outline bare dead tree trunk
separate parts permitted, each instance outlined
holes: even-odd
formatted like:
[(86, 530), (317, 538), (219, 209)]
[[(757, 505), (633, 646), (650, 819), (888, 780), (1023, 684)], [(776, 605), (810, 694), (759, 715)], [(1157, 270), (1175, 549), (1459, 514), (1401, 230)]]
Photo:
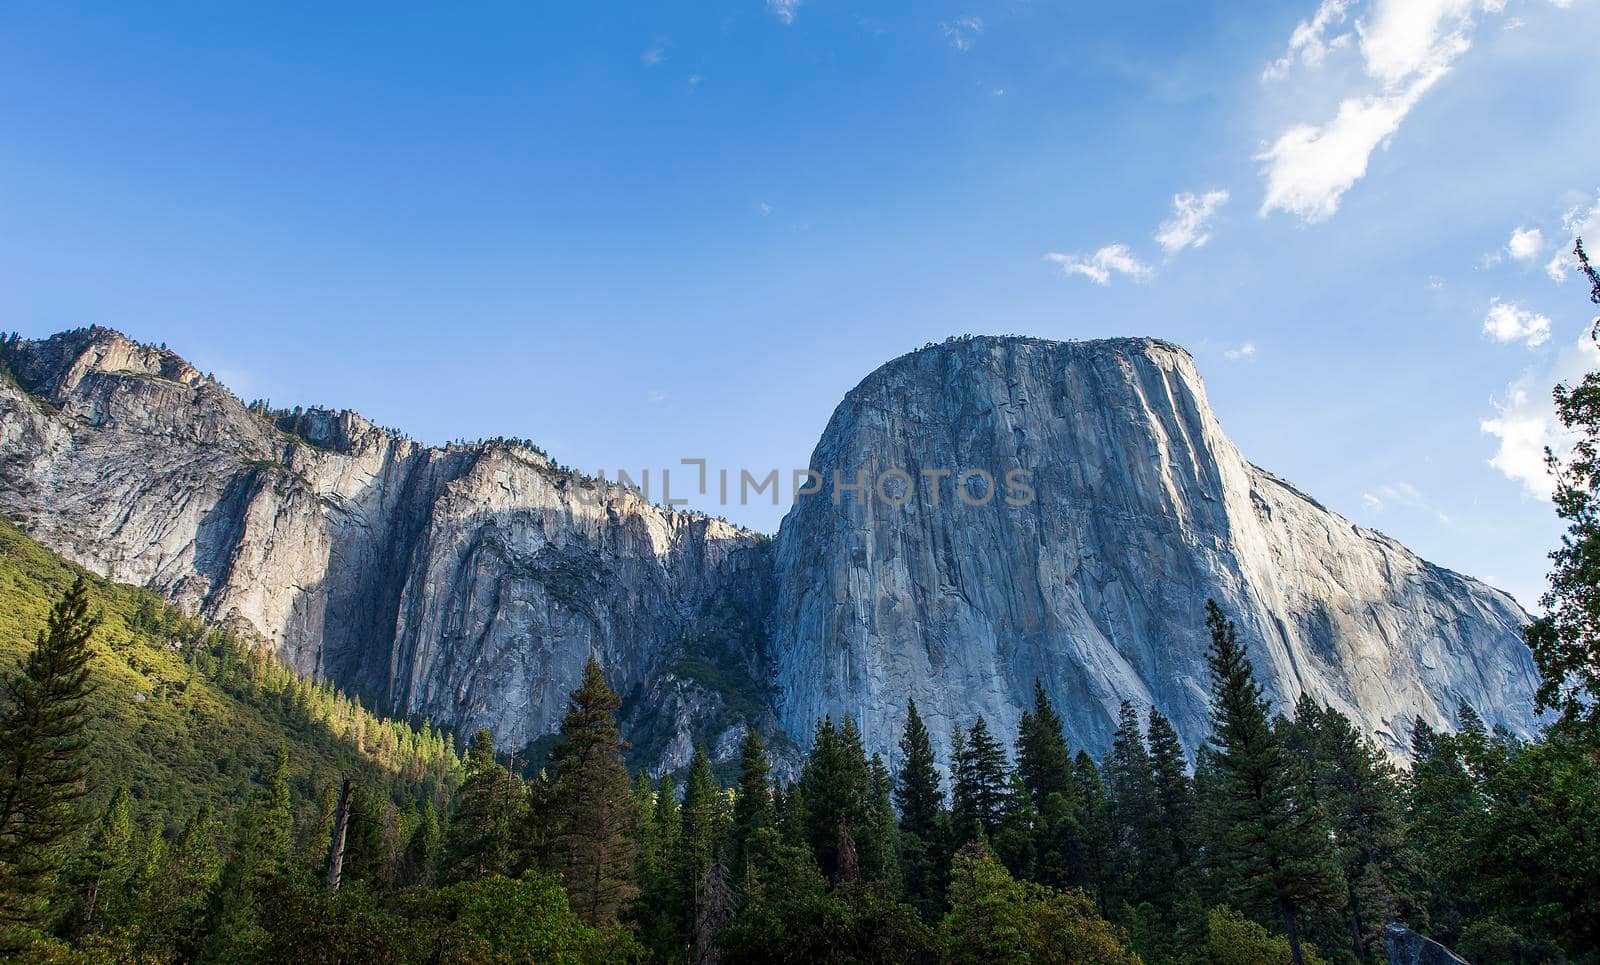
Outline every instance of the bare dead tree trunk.
[(337, 890), (340, 885), (353, 787), (353, 781), (347, 778), (343, 783), (336, 810), (326, 878), (326, 886), (328, 890)]

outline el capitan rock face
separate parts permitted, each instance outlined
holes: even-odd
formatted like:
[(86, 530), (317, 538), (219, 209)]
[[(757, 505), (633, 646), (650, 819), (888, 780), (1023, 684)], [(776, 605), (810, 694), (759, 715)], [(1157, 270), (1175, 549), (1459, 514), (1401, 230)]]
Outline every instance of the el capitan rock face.
[(981, 713), (1011, 732), (1038, 676), (1056, 701), (1075, 745), (1103, 751), (1121, 698), (1166, 711), (1191, 749), (1205, 736), (1203, 601), (1214, 596), (1238, 619), (1270, 696), (1286, 703), (1305, 691), (1344, 710), (1391, 747), (1402, 748), (1414, 713), (1449, 730), (1460, 700), (1515, 732), (1529, 732), (1533, 666), (1517, 632), (1525, 615), (1506, 594), (1423, 561), (1382, 535), (1354, 526), (1243, 459), (1217, 426), (1190, 356), (1165, 342), (1133, 339), (1072, 343), (1006, 337), (954, 340), (898, 359), (867, 378), (838, 407), (812, 459), (823, 476), (865, 468), (1031, 470), (1036, 499), (1026, 505), (964, 506), (946, 479), (937, 509), (926, 486), (903, 508), (850, 496), (802, 498), (771, 541), (706, 516), (657, 508), (631, 490), (561, 470), (534, 448), (509, 442), (427, 448), (344, 411), (256, 412), (176, 356), (98, 328), (4, 348), (13, 381), (0, 382), (0, 508), (42, 541), (83, 565), (153, 589), (196, 612), (260, 632), (300, 671), (326, 677), (399, 713), (425, 715), (465, 730), (486, 725), (513, 748), (553, 731), (589, 652), (597, 652), (620, 693), (637, 764), (679, 768), (699, 741), (727, 760), (747, 723), (763, 730), (788, 760), (822, 713), (857, 715), (871, 748), (891, 755), (907, 696), (915, 697), (942, 743), (951, 723)]
[(1507, 594), (1421, 560), (1392, 540), (1345, 520), (1241, 457), (1213, 416), (1192, 358), (1179, 347), (1148, 338), (1076, 342), (983, 337), (950, 341), (901, 358), (870, 375), (838, 406), (812, 458), (812, 469), (829, 479), (900, 466), (917, 478), (923, 469), (1029, 469), (1036, 497), (1022, 506), (998, 497), (979, 507), (956, 500), (948, 479), (935, 507), (932, 487), (919, 485), (905, 507), (850, 498), (803, 500), (787, 515), (778, 538), (772, 646), (783, 725), (796, 734), (821, 715), (854, 714), (873, 748), (887, 751), (899, 737), (907, 696), (915, 698), (937, 741), (981, 712), (1000, 733), (1012, 734), (1039, 678), (1061, 713), (1072, 744), (1098, 753), (1109, 746), (1121, 699), (1163, 710), (1192, 750), (1209, 733), (1204, 602), (1214, 597), (1238, 623), (1269, 697), (1285, 712), (1303, 692), (1341, 709), (1391, 749), (1404, 751), (1414, 714), (1451, 730), (1462, 700), (1518, 733), (1530, 731), (1533, 666), (1518, 630), (1527, 617)]

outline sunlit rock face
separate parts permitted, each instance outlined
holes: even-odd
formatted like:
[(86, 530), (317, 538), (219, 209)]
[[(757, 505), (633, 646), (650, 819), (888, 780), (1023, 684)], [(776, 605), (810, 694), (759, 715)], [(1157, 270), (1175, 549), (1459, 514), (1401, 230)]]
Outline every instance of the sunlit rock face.
[[(626, 703), (622, 720), (637, 763), (655, 770), (683, 767), (698, 744), (729, 761), (746, 726), (760, 728), (788, 768), (821, 714), (856, 716), (872, 748), (892, 757), (908, 696), (915, 698), (942, 745), (952, 724), (981, 713), (1000, 731), (1012, 731), (1038, 677), (1061, 709), (1074, 745), (1103, 752), (1121, 699), (1162, 708), (1192, 749), (1206, 734), (1203, 602), (1214, 597), (1239, 621), (1270, 697), (1283, 705), (1305, 692), (1345, 710), (1387, 745), (1402, 751), (1414, 714), (1449, 730), (1462, 700), (1517, 734), (1530, 731), (1531, 662), (1517, 632), (1526, 616), (1506, 594), (1424, 562), (1384, 536), (1354, 526), (1242, 458), (1220, 430), (1188, 354), (1152, 339), (1062, 343), (1010, 337), (954, 341), (900, 358), (867, 378), (837, 409), (811, 462), (825, 480), (902, 468), (914, 485), (884, 489), (900, 505), (832, 490), (800, 499), (772, 541), (703, 515), (661, 509), (636, 492), (557, 468), (540, 450), (513, 442), (427, 447), (344, 411), (256, 412), (177, 356), (100, 328), (5, 347), (11, 379), (0, 383), (0, 508), (43, 542), (93, 570), (149, 587), (193, 612), (261, 634), (299, 671), (331, 680), (392, 712), (495, 733), (503, 747), (521, 747), (554, 731), (589, 654), (597, 654)], [(994, 474), (998, 491), (984, 506), (958, 499), (954, 475), (970, 468)], [(1000, 480), (1008, 470), (1024, 469), (1034, 497), (1022, 500)], [(922, 473), (949, 469), (935, 486)]]
[[(719, 695), (673, 672), (708, 603), (765, 567), (766, 541), (716, 519), (657, 508), (634, 492), (558, 469), (537, 449), (506, 443), (430, 448), (377, 427), (354, 413), (315, 409), (279, 417), (259, 414), (170, 352), (136, 344), (111, 330), (88, 329), (13, 346), (8, 355), (15, 382), (0, 387), (0, 507), (42, 541), (90, 569), (151, 588), (191, 611), (260, 633), (300, 672), (324, 677), (399, 714), (428, 717), (467, 730), (490, 726), (505, 747), (519, 747), (556, 728), (589, 653), (598, 654), (618, 692), (638, 695), (670, 678), (673, 706), (694, 719), (651, 713), (651, 725), (666, 735), (690, 734), (676, 743), (647, 735), (669, 767), (686, 762), (696, 738), (713, 744), (734, 726)], [(760, 654), (738, 655), (753, 668)]]
[[(854, 715), (874, 749), (891, 754), (912, 697), (939, 740), (980, 713), (1001, 733), (1013, 733), (1039, 679), (1061, 712), (1073, 744), (1098, 754), (1108, 747), (1121, 700), (1162, 709), (1192, 750), (1208, 734), (1205, 602), (1213, 597), (1238, 623), (1269, 697), (1284, 710), (1304, 692), (1345, 712), (1390, 748), (1403, 753), (1415, 715), (1450, 730), (1462, 700), (1516, 733), (1529, 732), (1533, 668), (1518, 631), (1527, 617), (1507, 594), (1422, 560), (1389, 538), (1349, 522), (1243, 458), (1219, 426), (1189, 353), (1150, 338), (1064, 343), (1022, 338), (973, 338), (931, 347), (896, 360), (869, 376), (838, 406), (812, 458), (812, 468), (830, 482), (899, 467), (917, 482), (903, 507), (849, 493), (803, 498), (783, 523), (777, 546), (772, 646), (782, 722), (794, 734), (822, 715)], [(1003, 486), (981, 506), (982, 482), (969, 480), (968, 500), (956, 498), (954, 474), (978, 468), (1000, 479), (1013, 468), (1027, 471), (1034, 498), (1008, 500)], [(951, 471), (937, 490), (924, 470)], [(906, 495), (891, 482), (884, 489), (894, 502)]]

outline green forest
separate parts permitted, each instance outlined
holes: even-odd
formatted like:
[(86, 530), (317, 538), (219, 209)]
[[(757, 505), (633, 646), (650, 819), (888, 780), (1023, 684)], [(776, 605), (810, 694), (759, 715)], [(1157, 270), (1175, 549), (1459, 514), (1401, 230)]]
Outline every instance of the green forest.
[(1555, 553), (1544, 613), (1524, 631), (1542, 681), (1536, 700), (1548, 726), (1533, 740), (1484, 727), (1478, 708), (1460, 706), (1451, 733), (1413, 721), (1406, 765), (1361, 733), (1344, 714), (1308, 699), (1273, 707), (1253, 672), (1250, 643), (1216, 602), (1193, 618), (1209, 632), (1211, 736), (1192, 760), (1165, 716), (1124, 703), (1112, 748), (1101, 760), (1070, 746), (1042, 685), (1014, 735), (977, 716), (953, 729), (949, 773), (940, 770), (927, 724), (909, 701), (894, 766), (867, 752), (854, 720), (818, 720), (799, 774), (780, 780), (754, 730), (746, 735), (732, 787), (721, 783), (701, 750), (683, 776), (629, 774), (617, 722), (621, 701), (592, 657), (543, 768), (528, 774), (482, 730), (467, 741), (427, 723), (390, 720), (330, 686), (298, 676), (261, 642), (196, 620), (147, 591), (95, 578), (0, 522), (0, 955), (21, 962), (723, 962), (1168, 963), (1172, 965), (1385, 962), (1384, 926), (1397, 921), (1479, 963), (1600, 962), (1600, 373), (1555, 391), (1557, 413), (1578, 440), (1568, 457), (1549, 460), (1567, 533)]
[[(1413, 768), (1401, 770), (1341, 714), (1306, 700), (1275, 715), (1253, 676), (1246, 643), (1220, 608), (1208, 610), (1215, 732), (1193, 768), (1166, 718), (1124, 705), (1113, 748), (1102, 761), (1070, 748), (1042, 688), (1010, 744), (980, 717), (955, 731), (949, 780), (936, 767), (931, 734), (911, 703), (895, 769), (867, 753), (853, 721), (821, 720), (798, 780), (775, 781), (758, 735), (747, 735), (735, 787), (721, 787), (701, 752), (682, 783), (627, 773), (615, 717), (621, 703), (593, 660), (572, 698), (548, 767), (523, 778), (480, 731), (460, 760), (447, 733), (381, 718), (328, 687), (308, 683), (235, 635), (206, 628), (143, 591), (93, 579), (8, 526), (0, 527), (4, 643), (18, 665), (5, 682), (0, 752), (0, 937), (11, 960), (45, 962), (292, 961), (349, 962), (1071, 962), (1234, 963), (1383, 961), (1381, 927), (1397, 919), (1480, 962), (1594, 961), (1600, 941), (1600, 763), (1591, 695), (1570, 673), (1543, 695), (1562, 718), (1534, 743), (1487, 731), (1472, 708), (1462, 707), (1459, 734), (1415, 727)], [(1529, 634), (1564, 632), (1549, 618)], [(1559, 648), (1539, 647), (1542, 668)]]

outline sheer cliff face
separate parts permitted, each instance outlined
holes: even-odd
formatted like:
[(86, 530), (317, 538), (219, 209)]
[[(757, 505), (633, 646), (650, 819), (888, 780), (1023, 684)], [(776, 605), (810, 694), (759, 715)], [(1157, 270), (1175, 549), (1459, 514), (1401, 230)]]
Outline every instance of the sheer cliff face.
[[(1505, 594), (1422, 561), (1382, 535), (1355, 527), (1239, 457), (1210, 412), (1191, 358), (1177, 347), (1143, 339), (1069, 344), (991, 337), (950, 343), (906, 356), (867, 378), (838, 408), (812, 460), (825, 479), (899, 467), (918, 481), (906, 506), (830, 492), (800, 499), (774, 542), (555, 468), (537, 451), (510, 443), (426, 448), (347, 413), (318, 410), (275, 420), (254, 412), (174, 355), (96, 328), (2, 348), (15, 382), (0, 380), (0, 509), (71, 559), (267, 637), (296, 666), (402, 712), (469, 728), (491, 726), (504, 746), (519, 747), (554, 730), (591, 651), (626, 700), (623, 723), (639, 764), (683, 766), (697, 741), (729, 760), (746, 725), (762, 728), (783, 762), (822, 714), (857, 716), (872, 747), (892, 757), (907, 697), (914, 697), (942, 744), (952, 723), (981, 713), (1010, 733), (1040, 678), (1062, 711), (1075, 746), (1104, 751), (1120, 699), (1163, 708), (1192, 749), (1206, 734), (1203, 601), (1214, 596), (1239, 622), (1272, 698), (1286, 703), (1305, 691), (1344, 710), (1393, 747), (1404, 744), (1413, 714), (1450, 729), (1460, 700), (1516, 732), (1528, 732), (1533, 669), (1517, 632), (1525, 616)], [(953, 473), (1029, 470), (1032, 501), (969, 506), (955, 497)], [(952, 470), (934, 491), (922, 471)]]
[[(1414, 714), (1450, 730), (1462, 700), (1518, 733), (1529, 731), (1533, 666), (1518, 632), (1526, 616), (1507, 594), (1422, 561), (1389, 538), (1351, 524), (1242, 458), (1213, 416), (1189, 354), (1152, 339), (1066, 343), (979, 337), (913, 353), (874, 372), (840, 404), (811, 459), (826, 480), (900, 467), (918, 482), (905, 506), (829, 493), (802, 499), (784, 521), (778, 542), (773, 646), (783, 723), (794, 734), (824, 714), (856, 716), (874, 749), (891, 751), (911, 696), (942, 742), (953, 724), (982, 713), (1001, 733), (1013, 733), (1039, 678), (1063, 715), (1072, 744), (1098, 752), (1109, 746), (1120, 700), (1163, 709), (1192, 749), (1208, 732), (1203, 604), (1213, 597), (1237, 620), (1270, 697), (1285, 710), (1302, 692), (1342, 709), (1395, 750), (1403, 750)], [(955, 499), (954, 474), (979, 468), (1000, 477), (1018, 467), (1031, 473), (1032, 501), (1008, 506), (1003, 489), (985, 506)], [(936, 492), (924, 470), (951, 470)]]
[(716, 520), (659, 509), (630, 491), (559, 471), (534, 450), (512, 445), (425, 447), (375, 427), (352, 413), (311, 410), (282, 430), (169, 352), (135, 344), (113, 332), (96, 328), (11, 347), (8, 360), (17, 384), (0, 384), (0, 508), (70, 559), (120, 580), (142, 584), (212, 619), (241, 624), (270, 639), (299, 671), (327, 677), (398, 712), (424, 715), (468, 729), (489, 725), (512, 748), (554, 730), (589, 653), (598, 653), (620, 692), (646, 691), (682, 712), (655, 722), (671, 765), (694, 727), (722, 711), (720, 697), (671, 672), (682, 639), (694, 631), (705, 607), (725, 584), (765, 565), (758, 538)]

